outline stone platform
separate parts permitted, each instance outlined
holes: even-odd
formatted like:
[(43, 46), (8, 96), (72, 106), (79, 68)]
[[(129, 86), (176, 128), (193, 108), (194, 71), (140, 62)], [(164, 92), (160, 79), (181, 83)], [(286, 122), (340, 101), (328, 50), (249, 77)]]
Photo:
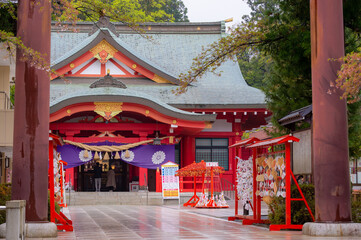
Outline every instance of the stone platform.
[(145, 206), (107, 205), (87, 206), (69, 206), (69, 212), (74, 223), (74, 232), (59, 232), (57, 240), (68, 240), (72, 239), (83, 240), (97, 240), (102, 239), (107, 240), (124, 239), (155, 239), (160, 240), (197, 239), (230, 239), (253, 240), (267, 239), (310, 240), (323, 240), (327, 239), (334, 240), (352, 240), (361, 239), (358, 237), (341, 237), (335, 238), (321, 237), (317, 237), (302, 235), (302, 231), (276, 231), (272, 232), (264, 227), (242, 225), (240, 221), (229, 222), (226, 219), (235, 212), (233, 208), (223, 209), (199, 209), (188, 207), (183, 207), (174, 205), (170, 206)]
[[(162, 200), (162, 193), (156, 192), (144, 192), (140, 191), (138, 192), (74, 192), (66, 193), (67, 199), (67, 203), (69, 206), (92, 205), (179, 205), (179, 199), (171, 200)], [(189, 200), (194, 193), (180, 193), (180, 203), (182, 204)]]

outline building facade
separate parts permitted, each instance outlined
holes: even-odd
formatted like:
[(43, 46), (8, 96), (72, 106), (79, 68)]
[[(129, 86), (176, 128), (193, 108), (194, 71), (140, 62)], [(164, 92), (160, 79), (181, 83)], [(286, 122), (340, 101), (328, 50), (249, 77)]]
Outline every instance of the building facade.
[[(203, 23), (153, 23), (141, 25), (146, 31), (144, 35), (136, 33), (124, 24), (114, 24), (103, 18), (96, 24), (80, 22), (77, 26), (78, 31), (63, 31), (53, 24), (51, 36), (51, 66), (59, 75), (51, 75), (50, 100), (50, 130), (64, 139), (75, 143), (117, 145), (127, 144), (166, 137), (161, 141), (161, 146), (171, 146), (171, 154), (166, 155), (158, 165), (147, 165), (154, 153), (140, 156), (135, 149), (132, 153), (141, 163), (131, 162), (123, 156), (115, 160), (115, 152), (101, 161), (104, 173), (103, 189), (105, 189), (106, 173), (111, 167), (115, 168), (118, 185), (116, 191), (129, 191), (129, 183), (138, 181), (140, 186), (147, 185), (150, 191), (155, 191), (156, 179), (156, 172), (160, 165), (168, 161), (176, 162), (182, 167), (201, 160), (216, 162), (225, 169), (224, 179), (230, 182), (234, 181), (235, 165), (234, 166), (235, 151), (227, 148), (241, 138), (243, 131), (265, 124), (265, 117), (270, 116), (265, 107), (264, 94), (259, 90), (248, 86), (243, 78), (237, 62), (228, 61), (220, 67), (221, 75), (209, 73), (191, 85), (186, 93), (177, 95), (173, 92), (181, 85), (178, 79), (179, 74), (188, 72), (194, 58), (202, 52), (202, 48), (225, 36), (225, 22)], [(89, 155), (86, 160), (67, 170), (67, 177), (77, 191), (94, 191), (92, 175), (93, 165), (88, 163)], [(73, 155), (66, 155), (65, 148), (60, 150), (64, 161), (76, 161), (82, 158), (79, 148)], [(156, 151), (158, 145), (148, 145)], [(118, 152), (121, 156), (125, 152)]]
[(15, 75), (15, 47), (8, 45), (3, 44), (5, 43), (0, 43), (0, 183), (7, 183), (11, 182), (11, 169), (13, 138), (14, 114), (13, 104), (10, 100), (10, 86), (14, 83)]

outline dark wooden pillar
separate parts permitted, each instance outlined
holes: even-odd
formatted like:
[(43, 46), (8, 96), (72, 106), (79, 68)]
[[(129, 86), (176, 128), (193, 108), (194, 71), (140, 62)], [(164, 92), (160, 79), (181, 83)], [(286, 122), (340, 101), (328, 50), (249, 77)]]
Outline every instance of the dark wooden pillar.
[[(15, 116), (13, 154), (12, 200), (16, 200), (21, 199), (26, 200), (26, 220), (29, 222), (38, 222), (47, 221), (47, 208), (48, 168), (49, 112), (49, 92), (50, 80), (47, 72), (36, 68), (29, 62), (20, 61), (23, 59), (23, 51), (18, 48), (16, 65)], [(50, 1), (46, 0), (18, 0), (18, 35), (26, 46), (46, 55), (46, 59), (49, 63), (50, 57)]]
[(348, 155), (348, 133), (346, 109), (346, 101), (339, 98), (342, 94), (341, 90), (334, 88), (337, 76), (337, 72), (340, 68), (341, 62), (329, 60), (332, 59), (337, 59), (344, 56), (344, 37), (342, 0), (311, 0), (311, 31), (312, 53), (312, 85), (313, 107), (313, 147), (314, 169), (315, 195), (316, 212), (315, 216), (317, 222), (348, 222), (351, 220), (350, 199), (350, 185)]

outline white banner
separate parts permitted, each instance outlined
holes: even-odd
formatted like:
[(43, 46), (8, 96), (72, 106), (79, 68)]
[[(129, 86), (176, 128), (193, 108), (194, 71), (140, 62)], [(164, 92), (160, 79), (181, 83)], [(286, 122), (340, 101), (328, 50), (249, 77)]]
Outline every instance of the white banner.
[(217, 167), (218, 166), (218, 162), (206, 162), (206, 167)]

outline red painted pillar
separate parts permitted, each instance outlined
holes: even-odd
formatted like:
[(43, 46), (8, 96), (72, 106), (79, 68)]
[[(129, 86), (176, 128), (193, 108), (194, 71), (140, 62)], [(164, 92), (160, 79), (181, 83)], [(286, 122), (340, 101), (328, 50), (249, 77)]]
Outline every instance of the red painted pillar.
[[(139, 185), (140, 187), (144, 186), (148, 186), (148, 170), (147, 168), (143, 168), (139, 167)], [(142, 141), (147, 140), (148, 133), (146, 132), (140, 132), (138, 133), (140, 137), (139, 136), (139, 141)]]
[(79, 171), (79, 167), (75, 167), (71, 169), (73, 169), (73, 185), (74, 183), (73, 187), (74, 191), (78, 191), (78, 183)]
[(291, 173), (290, 175), (291, 167), (291, 158), (290, 147), (290, 143), (286, 142), (288, 143), (285, 143), (285, 153), (286, 171), (285, 181), (286, 191), (286, 215), (285, 217), (286, 225), (290, 225), (291, 223)]
[[(237, 217), (238, 213), (238, 193), (237, 189), (236, 174), (237, 174), (236, 172), (238, 161), (239, 160), (235, 160), (235, 165), (233, 173), (233, 181), (235, 193), (235, 214)], [(241, 154), (242, 152), (240, 148), (241, 147), (236, 147), (236, 156), (240, 157), (241, 159), (242, 155)]]
[(55, 218), (54, 214), (52, 210), (54, 209), (55, 211), (54, 190), (54, 163), (53, 158), (54, 160), (53, 147), (53, 141), (51, 140), (49, 140), (49, 167), (48, 172), (49, 184), (50, 210), (50, 220), (51, 222), (55, 222)]
[[(47, 198), (48, 180), (49, 108), (49, 94), (50, 80), (47, 72), (36, 68), (30, 63), (21, 61), (23, 58), (23, 51), (17, 48), (16, 67), (16, 80), (15, 99), (16, 105), (14, 113), (14, 119), (15, 123), (13, 143), (13, 164), (12, 187), (12, 200), (26, 200), (26, 218), (27, 222), (43, 222), (47, 221), (48, 202)], [(26, 46), (46, 55), (45, 59), (50, 65), (50, 1), (46, 0), (32, 1), (18, 0), (18, 22), (17, 31), (18, 35)]]
[(162, 192), (162, 181), (161, 177), (160, 170), (161, 169), (157, 168), (156, 173), (156, 192)]
[(142, 186), (147, 186), (148, 184), (148, 170), (147, 168), (143, 168), (139, 167), (139, 184), (140, 188)]
[(257, 148), (253, 148), (252, 150), (253, 162), (253, 219), (258, 219), (258, 214), (257, 216), (258, 210), (257, 211), (258, 207), (257, 201), (259, 197), (259, 196), (256, 195), (257, 189), (257, 184), (256, 177), (258, 173), (257, 168), (256, 162), (255, 160), (257, 156), (257, 152), (258, 150)]
[(315, 194), (315, 212), (317, 222), (351, 222), (350, 185), (348, 153), (348, 132), (346, 108), (346, 100), (341, 98), (343, 90), (334, 88), (337, 76), (337, 72), (340, 68), (341, 62), (329, 59), (337, 59), (344, 56), (344, 43), (343, 10), (342, 0), (311, 0), (311, 40), (312, 52), (311, 56), (312, 70), (312, 90), (313, 112), (313, 150)]
[(74, 168), (68, 168), (70, 169), (65, 169), (65, 182), (68, 183), (70, 182), (71, 186), (75, 187), (74, 186)]
[(181, 157), (182, 155), (182, 160), (180, 166), (181, 167), (179, 168), (184, 167), (194, 162), (195, 162), (195, 138), (190, 136), (186, 136), (182, 138), (182, 152)]
[[(237, 156), (239, 156), (240, 158), (241, 152), (239, 148), (230, 148), (229, 151), (229, 170), (232, 171), (233, 176), (232, 177), (233, 184), (236, 185), (236, 174), (237, 162), (235, 158)], [(233, 137), (229, 138), (229, 145), (232, 145), (236, 143), (236, 141), (242, 140), (241, 139), (242, 135), (241, 122), (241, 118), (237, 119), (234, 119), (233, 123), (232, 124), (232, 132), (236, 134), (235, 137)]]

